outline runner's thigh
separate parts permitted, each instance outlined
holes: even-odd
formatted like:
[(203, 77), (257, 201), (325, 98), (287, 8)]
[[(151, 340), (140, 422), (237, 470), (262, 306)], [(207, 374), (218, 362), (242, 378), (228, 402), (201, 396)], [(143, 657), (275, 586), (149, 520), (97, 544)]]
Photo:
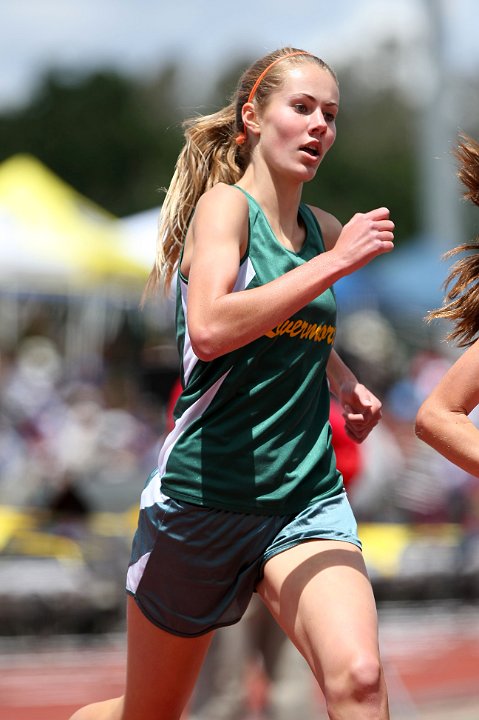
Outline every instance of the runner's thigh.
[(361, 550), (351, 543), (341, 541), (313, 540), (299, 544), (274, 556), (265, 565), (263, 578), (257, 589), (269, 609), (291, 639), (305, 657), (322, 687), (326, 677), (338, 675), (359, 657), (379, 658), (377, 634), (377, 616), (374, 598)]

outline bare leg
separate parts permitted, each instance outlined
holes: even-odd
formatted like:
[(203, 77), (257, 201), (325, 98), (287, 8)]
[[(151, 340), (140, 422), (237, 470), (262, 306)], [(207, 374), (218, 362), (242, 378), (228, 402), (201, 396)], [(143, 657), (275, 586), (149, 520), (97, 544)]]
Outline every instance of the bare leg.
[(247, 704), (247, 696), (245, 678), (245, 671), (248, 659), (247, 635), (249, 630), (248, 621), (244, 618), (234, 625), (221, 628), (216, 632), (198, 678), (189, 708), (188, 718), (192, 720), (243, 720), (246, 714)]
[(350, 543), (322, 540), (306, 542), (277, 555), (267, 562), (263, 579), (258, 588), (259, 593), (274, 616), (306, 659), (323, 691), (331, 720), (389, 720), (387, 694), (379, 656), (376, 606), (361, 551)]
[(318, 699), (316, 695), (317, 691), (311, 671), (306, 662), (267, 609), (256, 593), (250, 606), (253, 611), (250, 616), (251, 635), (255, 639), (257, 648), (263, 660), (268, 681), (267, 704), (267, 717), (273, 720), (289, 720), (296, 718), (303, 720), (318, 720)]
[(127, 674), (125, 696), (86, 706), (75, 713), (70, 720), (159, 720), (179, 720), (191, 694), (202, 663), (212, 637), (212, 633), (195, 638), (187, 638), (179, 637), (164, 631), (154, 625), (143, 616), (132, 598), (128, 598), (128, 615)]

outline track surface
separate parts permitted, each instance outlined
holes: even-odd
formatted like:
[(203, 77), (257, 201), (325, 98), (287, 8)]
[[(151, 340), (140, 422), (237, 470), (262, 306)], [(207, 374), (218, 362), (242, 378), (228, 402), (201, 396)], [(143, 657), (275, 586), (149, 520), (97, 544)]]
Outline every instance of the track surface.
[[(382, 612), (380, 618), (381, 646), (389, 690), (392, 720), (479, 720), (479, 608), (452, 609), (426, 607)], [(54, 639), (0, 639), (0, 720), (66, 720), (75, 709), (86, 703), (118, 695), (122, 692), (125, 666), (124, 637), (122, 633), (104, 637), (88, 638), (66, 637)]]

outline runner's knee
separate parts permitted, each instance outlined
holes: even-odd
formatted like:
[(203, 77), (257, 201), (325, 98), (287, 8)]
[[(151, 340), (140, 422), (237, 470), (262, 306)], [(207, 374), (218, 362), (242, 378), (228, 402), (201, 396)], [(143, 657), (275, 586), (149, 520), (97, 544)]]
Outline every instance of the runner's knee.
[(374, 656), (362, 655), (352, 659), (348, 664), (344, 665), (340, 673), (333, 677), (325, 677), (325, 693), (328, 706), (352, 702), (358, 703), (371, 701), (380, 694), (382, 673), (381, 666), (378, 658)]

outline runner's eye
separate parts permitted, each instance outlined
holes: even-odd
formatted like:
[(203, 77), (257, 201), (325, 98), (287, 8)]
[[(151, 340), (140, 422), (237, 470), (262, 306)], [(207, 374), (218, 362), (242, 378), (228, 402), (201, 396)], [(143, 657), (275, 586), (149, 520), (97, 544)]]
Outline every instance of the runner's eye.
[(302, 114), (306, 114), (308, 111), (308, 109), (304, 103), (296, 103), (294, 104), (294, 108), (298, 113)]

